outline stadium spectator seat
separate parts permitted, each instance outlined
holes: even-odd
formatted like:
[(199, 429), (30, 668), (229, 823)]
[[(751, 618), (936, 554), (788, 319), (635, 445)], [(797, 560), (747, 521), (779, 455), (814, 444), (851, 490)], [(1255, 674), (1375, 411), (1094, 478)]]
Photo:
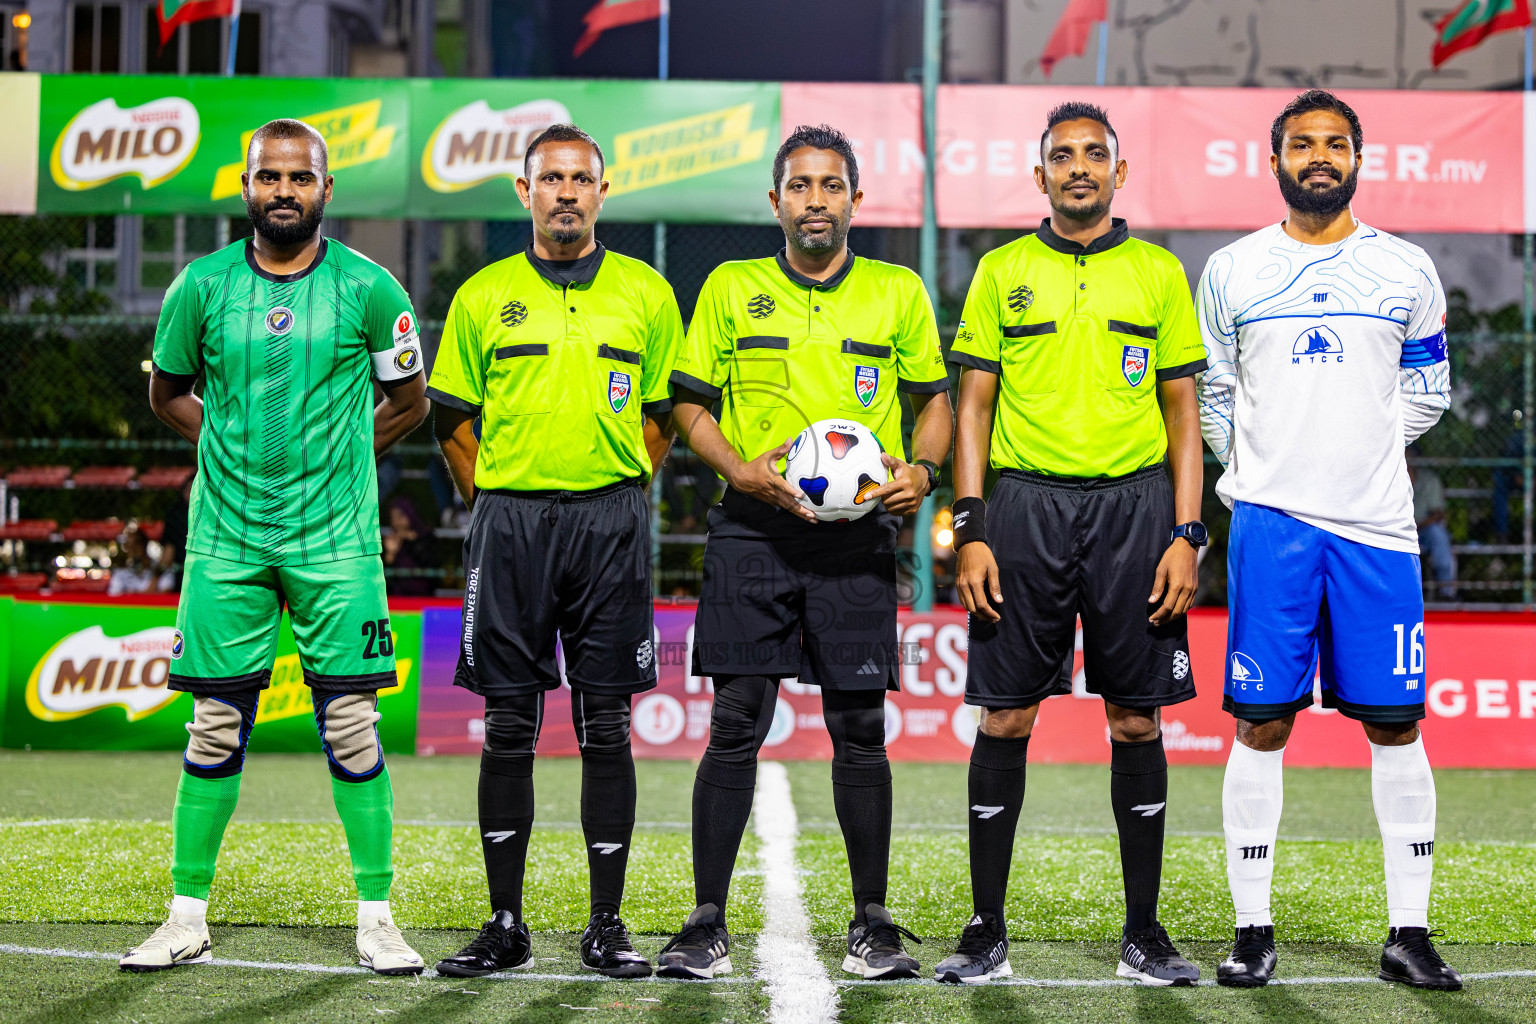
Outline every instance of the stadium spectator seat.
[(90, 569), (72, 568), (62, 568), (57, 570), (52, 589), (56, 593), (65, 592), (82, 593), (106, 593), (110, 587), (111, 570), (94, 568)]
[(74, 472), (72, 480), (73, 486), (77, 488), (128, 488), (137, 474), (137, 468), (129, 466), (92, 466), (79, 468)]
[(31, 466), (14, 468), (6, 477), (7, 484), (12, 488), (62, 488), (70, 476), (71, 471), (69, 466)]
[(180, 489), (193, 472), (193, 466), (160, 466), (148, 469), (138, 477), (138, 484), (143, 489)]
[(100, 520), (76, 520), (62, 531), (62, 537), (67, 543), (79, 540), (88, 541), (113, 541), (118, 539), (124, 531), (124, 522), (116, 517)]
[(144, 535), (149, 540), (158, 542), (162, 539), (164, 527), (163, 521), (159, 520), (141, 520), (138, 524), (138, 528)]
[(50, 519), (20, 519), (0, 527), (0, 540), (41, 541), (49, 541), (58, 528), (57, 521)]
[(23, 572), (12, 574), (0, 574), (0, 594), (23, 593), (38, 592), (48, 583), (48, 577), (45, 573), (33, 572)]

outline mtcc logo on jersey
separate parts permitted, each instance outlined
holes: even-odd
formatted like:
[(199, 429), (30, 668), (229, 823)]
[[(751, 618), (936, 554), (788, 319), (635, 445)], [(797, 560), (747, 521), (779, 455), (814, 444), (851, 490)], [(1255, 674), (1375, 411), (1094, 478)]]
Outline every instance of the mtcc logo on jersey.
[(283, 336), (290, 332), (294, 325), (295, 319), (293, 312), (289, 308), (282, 306), (271, 308), (265, 315), (265, 324), (268, 331), (275, 336)]
[(1250, 684), (1257, 690), (1262, 690), (1263, 675), (1256, 662), (1250, 656), (1238, 651), (1233, 651), (1229, 671), (1231, 681), (1240, 690), (1248, 691)]
[(765, 293), (760, 293), (752, 298), (747, 305), (750, 316), (755, 319), (763, 319), (773, 314), (777, 308), (773, 298)]
[(1304, 362), (1313, 363), (1342, 362), (1343, 345), (1338, 335), (1329, 327), (1319, 325), (1304, 331), (1293, 344), (1293, 365)]
[(527, 317), (527, 308), (520, 302), (514, 300), (508, 302), (502, 309), (500, 313), (500, 320), (506, 327), (515, 327), (521, 324)]
[(1032, 304), (1034, 296), (1032, 290), (1027, 286), (1019, 286), (1011, 291), (1007, 300), (1010, 309), (1017, 313), (1026, 312)]

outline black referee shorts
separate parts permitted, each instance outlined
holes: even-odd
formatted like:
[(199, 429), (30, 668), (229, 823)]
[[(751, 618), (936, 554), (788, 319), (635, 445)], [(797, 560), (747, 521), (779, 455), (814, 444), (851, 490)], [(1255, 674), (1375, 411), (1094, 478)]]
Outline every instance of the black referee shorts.
[(1188, 655), (1187, 617), (1179, 616), (1160, 627), (1147, 621), (1155, 606), (1148, 603), (1158, 563), (1168, 548), (1174, 517), (1173, 489), (1161, 464), (1118, 478), (1065, 479), (1005, 470), (987, 503), (987, 540), (998, 563), (1003, 597), (997, 624), (970, 616), (966, 703), (992, 708), (1023, 708), (1070, 690), (1076, 617), (1082, 617), (1085, 679), (1087, 690), (1122, 708), (1151, 709), (1181, 702), (1196, 696)]
[(476, 497), (464, 550), (466, 582), (463, 630), (455, 683), (487, 698), (526, 695), (560, 686), (555, 654), (558, 631), (567, 682), (574, 688), (597, 694), (630, 694), (654, 688), (657, 680), (648, 506), (640, 486), (628, 482), (589, 492), (528, 492), (481, 490)]
[(876, 511), (854, 522), (809, 524), (782, 510), (728, 489), (721, 502), (709, 510), (701, 595), (696, 616), (692, 666), (695, 675), (758, 675), (781, 679), (798, 676), (801, 681), (836, 690), (897, 689), (896, 543), (899, 518)]

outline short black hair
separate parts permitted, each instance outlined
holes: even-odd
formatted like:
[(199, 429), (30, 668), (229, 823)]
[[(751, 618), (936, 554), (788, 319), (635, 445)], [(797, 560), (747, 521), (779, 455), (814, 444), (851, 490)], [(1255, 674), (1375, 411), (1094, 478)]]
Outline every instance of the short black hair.
[(857, 192), (859, 187), (859, 170), (852, 143), (845, 134), (829, 125), (823, 124), (814, 126), (798, 125), (777, 150), (772, 169), (774, 191), (779, 191), (789, 153), (801, 148), (811, 148), (835, 152), (843, 158), (847, 169), (850, 192)]
[(1337, 113), (1347, 121), (1353, 146), (1357, 153), (1362, 149), (1363, 133), (1357, 114), (1349, 105), (1327, 90), (1313, 89), (1300, 94), (1287, 105), (1274, 120), (1271, 131), (1272, 154), (1279, 155), (1287, 120), (1317, 110), (1324, 110)]
[(286, 118), (271, 120), (253, 132), (246, 156), (247, 171), (252, 157), (262, 143), (270, 139), (281, 140), (300, 139), (319, 144), (320, 160), (319, 174), (322, 178), (328, 174), (328, 149), (323, 136), (315, 128), (300, 120)]
[(1085, 119), (1096, 121), (1103, 126), (1110, 142), (1118, 157), (1118, 139), (1105, 110), (1095, 104), (1078, 101), (1069, 101), (1058, 105), (1049, 111), (1047, 118), (1047, 124), (1041, 136), (1041, 153), (1043, 161), (1050, 132), (1056, 125), (1070, 121)]
[(592, 146), (598, 157), (600, 178), (605, 168), (605, 159), (600, 146), (592, 136), (573, 124), (557, 123), (549, 126), (532, 138), (527, 145), (524, 162), (524, 173), (527, 177), (531, 172), (531, 160), (537, 148), (544, 143), (567, 142), (582, 142)]

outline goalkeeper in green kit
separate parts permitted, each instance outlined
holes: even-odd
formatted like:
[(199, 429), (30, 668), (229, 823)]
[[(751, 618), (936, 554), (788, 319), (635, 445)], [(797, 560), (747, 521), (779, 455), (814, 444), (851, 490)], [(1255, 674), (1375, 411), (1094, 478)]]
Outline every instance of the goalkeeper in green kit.
[[(375, 458), (422, 422), (428, 411), (415, 316), (405, 292), (387, 271), (318, 231), (332, 191), (325, 142), (315, 130), (298, 121), (278, 119), (256, 130), (249, 145), (243, 191), (256, 236), (190, 263), (167, 291), (155, 339), (150, 397), (154, 413), (197, 447), (199, 469), (192, 497), (183, 589), (172, 646), (171, 689), (193, 693), (194, 708), (173, 817), (173, 898), (167, 922), (119, 962), (125, 970), (150, 971), (211, 960), (206, 903), (222, 837), (237, 801), (243, 761), (261, 690), (269, 685), (282, 609), (288, 609), (357, 883), (359, 962), (382, 974), (418, 974), (424, 962), (402, 937), (389, 912), (393, 798), (377, 730), (377, 691), (397, 684), (382, 566)], [(372, 407), (375, 379), (386, 397)], [(204, 381), (201, 398), (192, 389), (199, 375)]]

